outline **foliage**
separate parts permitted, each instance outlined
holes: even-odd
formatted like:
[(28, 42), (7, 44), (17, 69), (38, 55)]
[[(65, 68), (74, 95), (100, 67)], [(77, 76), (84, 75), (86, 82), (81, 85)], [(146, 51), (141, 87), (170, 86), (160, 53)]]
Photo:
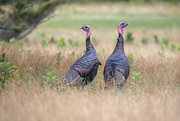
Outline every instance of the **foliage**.
[(157, 35), (154, 35), (154, 42), (157, 44), (159, 44), (159, 40)]
[(22, 47), (24, 44), (22, 40), (19, 40), (18, 43), (18, 45)]
[(132, 84), (135, 84), (140, 82), (142, 81), (138, 81), (143, 77), (140, 75), (142, 73), (138, 72), (132, 71), (133, 78), (132, 76), (133, 81)]
[(79, 41), (75, 41), (70, 39), (68, 41), (70, 45), (75, 46), (76, 46), (76, 47), (80, 45), (80, 42)]
[(45, 39), (43, 39), (41, 43), (41, 44), (43, 47), (47, 47), (48, 45), (48, 41)]
[(3, 40), (1, 40), (0, 43), (1, 46), (5, 46), (6, 44), (7, 43)]
[(130, 68), (135, 61), (136, 61), (133, 55), (134, 54), (129, 54), (128, 57), (129, 62), (130, 66)]
[(177, 46), (177, 50), (179, 50), (180, 52), (180, 46)]
[(66, 44), (64, 36), (63, 38), (62, 36), (58, 44), (58, 47), (62, 48), (66, 47)]
[(169, 39), (167, 38), (163, 38), (162, 43), (163, 44), (166, 46), (168, 46), (169, 43)]
[(43, 82), (48, 88), (50, 86), (51, 89), (53, 87), (55, 82), (56, 76), (54, 76), (52, 71), (48, 71), (45, 76), (41, 76), (45, 79)]
[(144, 37), (143, 37), (141, 41), (143, 44), (148, 44), (149, 43), (149, 39)]
[(134, 39), (132, 36), (132, 32), (128, 32), (126, 36), (126, 41), (127, 43), (131, 43), (135, 40)]
[(172, 43), (171, 44), (171, 51), (175, 51), (176, 49), (176, 44)]
[(3, 89), (4, 89), (4, 84), (7, 83), (12, 79), (14, 72), (13, 66), (12, 66), (10, 61), (3, 61), (5, 62), (0, 62), (0, 72), (1, 70), (0, 79), (0, 83)]
[(12, 44), (15, 44), (15, 38), (12, 38), (8, 41)]

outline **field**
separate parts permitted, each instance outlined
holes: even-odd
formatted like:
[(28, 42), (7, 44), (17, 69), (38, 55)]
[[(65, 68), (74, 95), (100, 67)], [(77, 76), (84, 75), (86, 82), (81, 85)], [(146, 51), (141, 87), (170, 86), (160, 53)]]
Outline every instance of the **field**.
[[(122, 3), (93, 3), (89, 4), (68, 4), (58, 7), (55, 13), (57, 14), (54, 18), (47, 22), (38, 26), (37, 29), (21, 41), (16, 43), (13, 40), (7, 44), (1, 43), (0, 48), (2, 61), (2, 53), (6, 54), (5, 59), (10, 61), (14, 71), (12, 79), (4, 84), (3, 88), (0, 87), (0, 121), (58, 121), (56, 120), (65, 121), (180, 121), (180, 41), (180, 10), (179, 12), (180, 4), (175, 5), (166, 3), (162, 3), (154, 5), (138, 5)], [(85, 33), (79, 28), (84, 25), (89, 25), (92, 29), (92, 33), (91, 40), (96, 50), (99, 59), (102, 64), (95, 79), (88, 85), (82, 89), (71, 88), (63, 92), (56, 89), (56, 85), (60, 82), (71, 66), (78, 58), (82, 56), (85, 49)], [(118, 35), (117, 30), (117, 25), (124, 20), (131, 25), (126, 28), (124, 36), (127, 41), (127, 34), (132, 32), (133, 42), (125, 43), (125, 52), (127, 56), (131, 55), (131, 72), (126, 84), (121, 90), (114, 89), (106, 91), (104, 89), (103, 69), (107, 58), (112, 52), (116, 43), (116, 39)], [(136, 77), (132, 72), (141, 73)], [(48, 82), (49, 77), (55, 77), (50, 82)], [(48, 71), (50, 74), (52, 69), (52, 76), (48, 76)], [(159, 37), (157, 42), (154, 36)], [(141, 75), (142, 77), (138, 79)]]

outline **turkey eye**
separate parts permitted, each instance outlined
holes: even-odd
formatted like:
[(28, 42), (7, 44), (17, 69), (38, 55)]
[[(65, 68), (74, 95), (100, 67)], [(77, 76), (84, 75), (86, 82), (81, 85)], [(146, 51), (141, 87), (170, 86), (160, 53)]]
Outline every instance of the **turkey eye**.
[(87, 26), (84, 28), (89, 28)]
[(124, 23), (121, 24), (124, 25)]

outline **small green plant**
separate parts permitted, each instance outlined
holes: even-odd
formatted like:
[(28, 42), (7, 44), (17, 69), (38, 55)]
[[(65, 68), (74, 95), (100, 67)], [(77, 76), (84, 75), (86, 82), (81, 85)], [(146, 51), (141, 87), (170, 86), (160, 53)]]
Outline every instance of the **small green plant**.
[(62, 36), (59, 43), (58, 42), (58, 47), (62, 48), (66, 47), (66, 43), (64, 38)]
[(48, 45), (48, 41), (45, 39), (43, 39), (41, 43), (43, 47), (47, 47)]
[(6, 43), (3, 39), (1, 42), (0, 40), (0, 45), (3, 46), (7, 45), (6, 44)]
[(3, 89), (4, 89), (4, 84), (7, 83), (12, 79), (14, 72), (13, 66), (12, 66), (10, 61), (3, 61), (5, 62), (0, 62), (0, 72), (1, 70), (0, 77), (0, 83)]
[(159, 51), (159, 55), (162, 57), (166, 56), (164, 54), (164, 50), (166, 46), (166, 45), (162, 43), (163, 44), (160, 44), (161, 51)]
[(45, 85), (46, 86), (52, 88), (54, 86), (55, 82), (56, 76), (54, 76), (52, 71), (48, 71), (45, 76), (41, 76), (45, 79), (43, 82)]
[(176, 49), (176, 44), (172, 43), (171, 44), (171, 51), (175, 51)]
[(8, 41), (12, 44), (15, 44), (16, 40), (15, 42), (15, 38), (12, 38)]
[(143, 77), (139, 74), (142, 74), (139, 72), (132, 71), (133, 78), (132, 76), (133, 82), (131, 83), (135, 85), (136, 83), (140, 83), (142, 81), (138, 81)]
[(23, 46), (23, 42), (24, 41), (20, 40), (18, 41), (18, 45), (22, 47)]
[(177, 50), (179, 50), (180, 52), (180, 46), (177, 46)]
[(86, 52), (86, 50), (84, 50), (83, 53), (84, 55)]
[(162, 43), (163, 44), (167, 46), (168, 46), (169, 42), (169, 39), (167, 38), (163, 38)]
[(143, 37), (141, 41), (143, 44), (148, 44), (149, 43), (149, 39), (144, 37)]
[(133, 54), (129, 54), (128, 57), (129, 63), (131, 68), (132, 64), (136, 61), (134, 58)]
[(132, 43), (134, 40), (133, 36), (132, 38), (132, 33), (130, 32), (128, 32), (126, 36), (126, 43)]
[(52, 38), (51, 36), (50, 43), (56, 43), (56, 41), (53, 36)]
[(157, 36), (158, 35), (154, 35), (154, 42), (157, 44), (159, 44), (159, 40)]
[(79, 46), (80, 44), (80, 42), (78, 41), (74, 41), (70, 39), (68, 41), (70, 45), (75, 46)]

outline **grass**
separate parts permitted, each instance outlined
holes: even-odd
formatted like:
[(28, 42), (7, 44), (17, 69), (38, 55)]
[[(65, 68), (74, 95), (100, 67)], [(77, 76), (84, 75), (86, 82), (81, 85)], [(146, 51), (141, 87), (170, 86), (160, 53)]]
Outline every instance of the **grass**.
[[(136, 11), (131, 18), (130, 10), (127, 10), (128, 15), (124, 14), (125, 18), (122, 18), (127, 21), (128, 17), (131, 25), (125, 31), (124, 35), (128, 31), (133, 32), (134, 44), (125, 44), (125, 49), (126, 55), (133, 54), (134, 59), (136, 60), (131, 66), (131, 70), (130, 75), (124, 88), (120, 91), (114, 89), (107, 91), (104, 90), (103, 70), (106, 60), (113, 50), (115, 45), (117, 35), (116, 26), (123, 20), (117, 16), (117, 12), (122, 6), (115, 5), (110, 12), (114, 12), (112, 14), (107, 11), (107, 5), (93, 5), (76, 5), (67, 5), (57, 10), (57, 14), (62, 10), (62, 16), (59, 15), (53, 20), (41, 25), (22, 42), (24, 42), (23, 47), (16, 45), (16, 43), (12, 43), (0, 46), (0, 51), (6, 53), (6, 59), (11, 61), (12, 65), (16, 67), (19, 73), (10, 82), (5, 85), (5, 89), (0, 88), (0, 120), (3, 121), (25, 121), (33, 120), (38, 121), (60, 120), (67, 121), (72, 121), (76, 120), (81, 121), (95, 121), (99, 120), (108, 121), (116, 120), (129, 121), (133, 120), (138, 121), (165, 121), (178, 121), (180, 118), (179, 114), (180, 114), (180, 66), (180, 50), (172, 51), (168, 45), (163, 51), (163, 57), (158, 54), (161, 49), (160, 45), (154, 43), (154, 35), (157, 35), (160, 43), (164, 37), (169, 39), (170, 43), (180, 44), (179, 41), (179, 25), (175, 26), (178, 23), (179, 17), (173, 15), (173, 10), (176, 10), (178, 6), (170, 6), (171, 10), (164, 10), (169, 14), (165, 14), (160, 10), (158, 8), (163, 5), (152, 6), (138, 6)], [(99, 72), (93, 82), (88, 85), (83, 89), (71, 88), (64, 92), (60, 93), (55, 87), (51, 89), (47, 86), (43, 85), (44, 78), (42, 78), (52, 67), (55, 63), (53, 74), (55, 77), (55, 85), (63, 78), (75, 60), (82, 56), (85, 49), (85, 33), (79, 29), (83, 24), (83, 20), (90, 25), (92, 24), (92, 36), (99, 41), (95, 47), (99, 59), (102, 64), (99, 68)], [(65, 37), (65, 42), (68, 43), (68, 39), (80, 41), (80, 45), (75, 47), (67, 44), (67, 46), (63, 48), (59, 48), (57, 45), (61, 37)], [(132, 75), (132, 71), (140, 73), (142, 77), (135, 84)], [(57, 42), (49, 43), (46, 47), (42, 47), (41, 42), (45, 39), (49, 41), (52, 36)], [(92, 14), (89, 13), (88, 8), (93, 8), (102, 14), (97, 18), (98, 13)], [(164, 14), (159, 21), (159, 28), (152, 23), (158, 22), (155, 17), (159, 14)], [(149, 42), (147, 45), (143, 45), (140, 40), (144, 37), (149, 38)], [(166, 25), (166, 19), (170, 17), (170, 15), (175, 23), (170, 23), (170, 25)], [(61, 52), (61, 57), (60, 62), (56, 64), (57, 52)], [(148, 7), (148, 10), (147, 14), (137, 14), (146, 8)], [(153, 25), (152, 27), (141, 22), (148, 22)], [(24, 47), (30, 48), (28, 52)], [(133, 6), (129, 5), (129, 8), (133, 9)], [(77, 15), (74, 15), (74, 11), (76, 11)], [(134, 19), (138, 19), (136, 24)], [(69, 54), (70, 52), (74, 52), (74, 54)], [(152, 20), (145, 17), (151, 18), (152, 15)], [(157, 14), (153, 12), (156, 10)]]

